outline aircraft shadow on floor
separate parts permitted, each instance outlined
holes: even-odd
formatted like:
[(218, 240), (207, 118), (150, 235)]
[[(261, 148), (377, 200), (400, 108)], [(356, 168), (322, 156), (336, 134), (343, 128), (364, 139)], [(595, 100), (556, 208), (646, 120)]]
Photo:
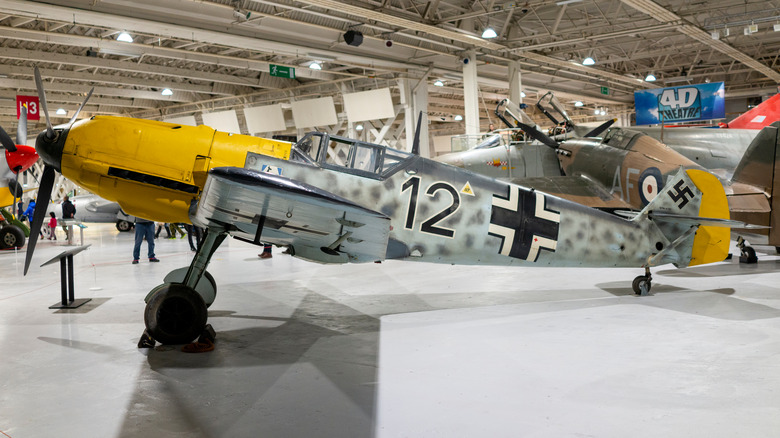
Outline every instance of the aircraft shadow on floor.
[(682, 269), (669, 269), (655, 272), (654, 274), (672, 277), (721, 277), (758, 274), (780, 272), (780, 259), (760, 260), (754, 264), (746, 264), (735, 261), (730, 262), (696, 266)]
[(747, 321), (774, 318), (780, 317), (780, 309), (770, 306), (745, 300), (735, 296), (737, 290), (730, 288), (723, 288), (707, 290), (692, 290), (674, 286), (654, 283), (652, 289), (651, 295), (642, 297), (636, 296), (631, 289), (622, 282), (600, 283), (595, 286), (615, 296), (631, 301), (622, 301), (623, 304), (629, 303), (642, 305), (700, 316), (728, 320)]

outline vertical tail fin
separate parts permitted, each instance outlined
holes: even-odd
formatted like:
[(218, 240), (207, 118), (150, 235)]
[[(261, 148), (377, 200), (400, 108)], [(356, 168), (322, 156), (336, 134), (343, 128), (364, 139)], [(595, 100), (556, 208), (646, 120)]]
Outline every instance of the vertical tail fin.
[(647, 264), (652, 265), (671, 263), (678, 267), (682, 267), (723, 261), (728, 254), (730, 239), (730, 228), (722, 226), (701, 225), (705, 223), (711, 223), (715, 220), (729, 219), (728, 203), (722, 183), (713, 175), (705, 171), (692, 169), (681, 170), (667, 182), (664, 188), (645, 208), (634, 220), (639, 221), (647, 221), (658, 229), (666, 241), (657, 245), (658, 252)]
[(736, 118), (727, 124), (728, 128), (735, 129), (761, 129), (771, 124), (776, 121), (780, 120), (780, 94), (776, 94), (759, 105)]
[[(759, 197), (761, 207), (753, 209), (754, 216), (745, 215), (742, 219), (749, 220), (759, 225), (766, 225), (771, 227), (769, 231), (769, 245), (780, 246), (780, 122), (775, 122), (761, 130), (748, 147), (736, 169), (731, 181), (757, 187), (761, 192), (747, 196)], [(766, 211), (767, 195), (769, 196), (769, 212)], [(733, 199), (734, 205), (740, 206), (739, 199)], [(750, 208), (739, 208), (747, 213)], [(744, 195), (736, 198), (747, 198)]]

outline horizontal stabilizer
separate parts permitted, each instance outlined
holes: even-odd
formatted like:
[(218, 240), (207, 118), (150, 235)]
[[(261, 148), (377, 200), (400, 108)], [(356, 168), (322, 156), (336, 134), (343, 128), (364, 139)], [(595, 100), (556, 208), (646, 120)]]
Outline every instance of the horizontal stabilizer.
[(652, 212), (648, 213), (648, 218), (658, 221), (666, 221), (684, 224), (707, 226), (732, 228), (751, 229), (768, 229), (768, 226), (754, 225), (741, 221), (719, 218), (710, 218), (695, 216), (677, 215), (677, 214), (657, 212)]

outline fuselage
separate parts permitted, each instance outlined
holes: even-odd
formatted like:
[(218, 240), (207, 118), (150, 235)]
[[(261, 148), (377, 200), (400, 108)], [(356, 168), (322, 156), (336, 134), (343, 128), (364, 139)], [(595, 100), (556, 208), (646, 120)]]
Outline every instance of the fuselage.
[(76, 123), (68, 132), (62, 151), (60, 170), (64, 176), (105, 199), (118, 202), (124, 211), (131, 215), (157, 221), (173, 223), (189, 223), (189, 208), (202, 189), (209, 168), (223, 166), (243, 166), (249, 151), (288, 159), (291, 143), (263, 138), (220, 132), (206, 126), (195, 127), (148, 120), (103, 116), (96, 116)]
[[(390, 239), (408, 249), (403, 259), (442, 263), (471, 264), (557, 266), (641, 266), (647, 262), (649, 256), (668, 244), (668, 240), (648, 223), (627, 220), (527, 188), (500, 181), (420, 157), (412, 156), (391, 169), (373, 175), (368, 173), (357, 174), (339, 165), (323, 165), (251, 155), (246, 167), (258, 171), (273, 169), (286, 178), (323, 188), (336, 195), (389, 216), (391, 221)], [(248, 240), (256, 232), (256, 223), (239, 221), (236, 225)], [(270, 230), (263, 237), (273, 241), (278, 237)]]
[(666, 128), (637, 126), (630, 129), (644, 133), (662, 142), (679, 153), (707, 169), (722, 169), (729, 173), (734, 171), (744, 154), (747, 148), (758, 133), (759, 129), (739, 129), (699, 128)]

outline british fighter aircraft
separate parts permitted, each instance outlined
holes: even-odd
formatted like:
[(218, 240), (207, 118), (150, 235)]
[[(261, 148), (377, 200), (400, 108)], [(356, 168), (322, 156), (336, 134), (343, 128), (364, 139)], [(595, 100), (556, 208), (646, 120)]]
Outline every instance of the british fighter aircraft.
[[(104, 198), (118, 202), (128, 214), (165, 222), (189, 222), (208, 229), (190, 266), (173, 272), (147, 295), (144, 315), (147, 337), (168, 344), (187, 343), (199, 335), (206, 325), (207, 308), (216, 298), (216, 284), (206, 269), (212, 256), (227, 235), (258, 245), (262, 242), (288, 246), (293, 256), (320, 263), (369, 263), (388, 259), (454, 264), (481, 264), (510, 266), (631, 267), (645, 270), (632, 284), (637, 293), (646, 293), (651, 285), (650, 267), (668, 263), (681, 267), (720, 261), (728, 254), (730, 220), (723, 187), (713, 175), (699, 170), (679, 171), (647, 207), (631, 218), (622, 218), (528, 188), (479, 175), (406, 152), (318, 132), (310, 133), (295, 144), (218, 132), (204, 126), (192, 127), (153, 121), (97, 115), (69, 126), (47, 129), (38, 136), (35, 147), (45, 163), (38, 205), (46, 205), (56, 171)], [(45, 208), (36, 209), (24, 271), (29, 267)], [(36, 79), (45, 115), (45, 96), (37, 70)], [(412, 152), (417, 151), (420, 139), (416, 135)]]
[[(507, 149), (501, 146), (439, 156), (437, 160), (534, 188), (592, 207), (611, 210), (620, 209), (642, 209), (655, 197), (666, 182), (680, 168), (705, 170), (702, 166), (655, 139), (632, 129), (610, 128), (602, 138), (577, 138), (561, 141), (548, 136), (514, 112), (505, 112), (502, 120), (509, 116), (505, 123), (517, 126), (537, 142)], [(744, 243), (739, 237), (748, 237), (751, 243), (772, 245), (780, 248), (780, 229), (774, 226), (780, 218), (780, 197), (773, 195), (775, 169), (780, 163), (776, 156), (779, 124), (775, 122), (757, 133), (730, 177), (722, 179), (727, 195), (732, 218), (757, 226), (739, 230), (738, 239), (745, 261), (756, 261), (755, 250)]]
[(676, 151), (707, 169), (723, 169), (730, 173), (734, 171), (748, 148), (760, 130), (780, 120), (780, 93), (770, 98), (719, 128), (691, 127), (675, 127), (667, 128), (638, 126), (631, 128), (648, 135), (666, 144)]

